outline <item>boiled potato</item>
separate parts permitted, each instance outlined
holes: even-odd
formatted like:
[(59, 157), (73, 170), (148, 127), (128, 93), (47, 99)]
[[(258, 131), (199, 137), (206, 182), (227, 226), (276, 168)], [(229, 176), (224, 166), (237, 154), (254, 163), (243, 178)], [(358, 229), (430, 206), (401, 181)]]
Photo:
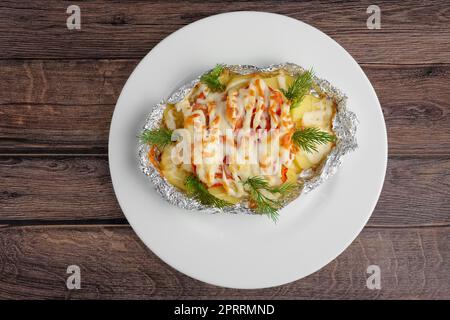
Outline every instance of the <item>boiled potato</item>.
[(247, 84), (252, 77), (254, 75), (250, 74), (247, 74), (249, 75), (236, 75), (232, 77), (231, 78), (228, 83), (226, 89), (226, 91), (228, 91), (232, 88), (235, 89), (239, 89)]
[(326, 157), (331, 150), (333, 143), (328, 143), (326, 144), (321, 144), (316, 146), (317, 151), (309, 152), (303, 151), (305, 150), (300, 150), (296, 153), (294, 162), (298, 169), (304, 170), (308, 169), (317, 165)]
[(287, 179), (285, 183), (290, 183), (294, 184), (297, 182), (297, 178), (298, 174), (300, 171), (296, 165), (294, 164), (288, 168), (286, 175), (287, 177)]
[(175, 105), (169, 104), (165, 109), (163, 115), (163, 119), (164, 123), (168, 129), (173, 130), (183, 127), (184, 119), (182, 112), (178, 112), (175, 107)]
[(177, 187), (183, 190), (186, 190), (185, 183), (188, 173), (183, 169), (181, 165), (179, 166), (174, 164), (171, 158), (171, 153), (174, 146), (170, 145), (172, 146), (165, 147), (162, 153), (160, 163), (160, 168), (163, 175), (168, 181), (168, 182)]
[(219, 77), (220, 84), (227, 85), (230, 80), (232, 77), (232, 75), (229, 69), (224, 69)]
[(305, 112), (300, 122), (303, 127), (313, 127), (320, 128), (327, 127), (327, 124), (326, 117), (323, 111), (319, 110), (312, 110), (314, 111)]
[(301, 125), (305, 127), (317, 127), (323, 130), (327, 131), (331, 129), (331, 122), (334, 110), (333, 103), (330, 99), (325, 98), (320, 101), (321, 102), (316, 104), (313, 110), (305, 112), (301, 120)]
[(280, 88), (279, 79), (278, 81), (278, 76), (274, 76), (274, 77), (265, 78), (263, 79), (266, 84), (273, 89), (278, 90)]
[(267, 85), (273, 89), (278, 90), (282, 89), (287, 90), (287, 89), (291, 84), (293, 82), (293, 78), (289, 75), (288, 75), (283, 72), (279, 72), (274, 74), (269, 74), (263, 78)]
[(208, 188), (208, 189), (209, 192), (216, 197), (229, 203), (234, 204), (238, 203), (240, 200), (240, 198), (234, 197), (230, 195), (227, 194), (225, 190), (222, 186), (215, 186), (213, 187)]
[(306, 155), (306, 152), (302, 150), (300, 150), (296, 153), (295, 157), (294, 162), (298, 169), (299, 168), (301, 170), (305, 170), (311, 168), (313, 165), (309, 159)]
[(311, 153), (305, 152), (306, 159), (310, 160), (308, 161), (314, 165), (315, 165), (319, 164), (328, 154), (331, 150), (332, 146), (332, 143), (326, 143), (328, 144), (324, 144), (316, 145), (317, 151), (309, 152)]
[(293, 121), (297, 124), (297, 128), (298, 127), (302, 125), (301, 121), (305, 113), (320, 109), (321, 99), (312, 95), (306, 95), (297, 107), (291, 109), (291, 114)]

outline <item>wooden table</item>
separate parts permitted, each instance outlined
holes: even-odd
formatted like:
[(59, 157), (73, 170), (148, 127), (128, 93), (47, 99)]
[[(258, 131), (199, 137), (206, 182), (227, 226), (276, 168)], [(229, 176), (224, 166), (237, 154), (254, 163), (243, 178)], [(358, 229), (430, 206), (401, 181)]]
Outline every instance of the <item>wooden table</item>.
[[(82, 2), (2, 0), (0, 7), (0, 298), (137, 298), (141, 299), (184, 298), (198, 299), (209, 298), (336, 298), (340, 299), (369, 298), (450, 298), (450, 7), (447, 1), (353, 1), (313, 1), (309, 2), (281, 1), (196, 1), (191, 3), (174, 1), (90, 1)], [(125, 82), (140, 59), (163, 38), (186, 24), (216, 13), (235, 10), (259, 10), (285, 14), (315, 26), (331, 36), (352, 54), (368, 75), (380, 99), (387, 125), (389, 141), (389, 159), (386, 179), (380, 200), (371, 219), (360, 235), (346, 251), (321, 270), (306, 278), (283, 286), (261, 290), (233, 290), (208, 285), (185, 276), (165, 264), (144, 246), (127, 223), (114, 195), (109, 174), (107, 152), (109, 125), (116, 101)], [(67, 265), (80, 265), (82, 278), (81, 290), (66, 289)], [(81, 9), (81, 31), (66, 28), (67, 6), (77, 3)], [(376, 3), (381, 9), (381, 30), (370, 30), (366, 27), (367, 7)], [(381, 267), (381, 290), (370, 290), (366, 287), (367, 267), (373, 264)]]

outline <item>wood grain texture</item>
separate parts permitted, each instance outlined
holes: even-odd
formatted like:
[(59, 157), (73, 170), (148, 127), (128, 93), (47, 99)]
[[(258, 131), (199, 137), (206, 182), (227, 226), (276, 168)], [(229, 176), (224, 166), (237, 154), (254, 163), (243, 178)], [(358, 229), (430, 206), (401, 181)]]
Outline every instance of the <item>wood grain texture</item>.
[(127, 78), (132, 71), (137, 61), (115, 61), (101, 60), (99, 61), (31, 61), (1, 61), (2, 79), (0, 98), (0, 148), (3, 152), (16, 153), (51, 149), (53, 153), (73, 151), (80, 153), (106, 153), (109, 129), (111, 119), (115, 103)]
[(40, 159), (11, 157), (13, 158), (0, 158), (0, 174), (2, 178), (0, 188), (0, 201), (1, 211), (0, 220), (39, 220), (43, 219), (48, 221), (92, 219), (96, 220), (124, 218), (117, 203), (111, 183), (107, 161), (105, 158), (56, 158)]
[[(126, 80), (138, 61), (134, 60), (87, 60), (65, 61), (41, 61), (0, 61), (3, 79), (0, 85), (0, 153), (45, 152), (49, 151), (63, 153), (74, 152), (81, 153), (106, 153), (110, 122), (115, 103)], [(450, 65), (391, 66), (381, 65), (363, 65), (364, 70), (373, 84), (381, 102), (388, 130), (389, 148), (389, 155), (410, 155), (420, 154), (450, 155), (450, 149)]]
[[(107, 159), (103, 157), (85, 157), (0, 157), (0, 175), (2, 179), (0, 186), (0, 202), (1, 208), (0, 223), (33, 223), (66, 222), (79, 223), (88, 220), (98, 223), (106, 219), (120, 219), (124, 218), (115, 198), (110, 180)], [(394, 158), (389, 161), (385, 184), (380, 200), (368, 225), (373, 226), (439, 226), (450, 225), (450, 182), (448, 172), (450, 172), (450, 157), (434, 158)], [(153, 192), (151, 186), (149, 182), (149, 192)]]
[(373, 3), (369, 1), (334, 1), (331, 6), (328, 1), (240, 1), (138, 1), (128, 2), (109, 1), (79, 2), (82, 16), (82, 31), (69, 31), (65, 25), (67, 2), (41, 0), (25, 4), (12, 0), (4, 0), (0, 6), (0, 58), (5, 59), (68, 58), (72, 59), (87, 58), (140, 58), (165, 37), (183, 26), (204, 17), (223, 12), (246, 10), (257, 10), (284, 14), (311, 24), (331, 36), (341, 44), (361, 63), (393, 63), (397, 64), (432, 63), (450, 63), (450, 35), (448, 31), (449, 13), (447, 1), (443, 0), (421, 2), (415, 1), (394, 2), (390, 1), (377, 1), (382, 11), (382, 30), (367, 30), (366, 21), (369, 16), (366, 12), (367, 7)]
[[(216, 287), (194, 280), (167, 266), (145, 247), (129, 227), (112, 226), (84, 226), (47, 227), (36, 226), (32, 227), (0, 227), (0, 271), (0, 298), (31, 299), (57, 298), (120, 299), (203, 299), (208, 298), (241, 299), (319, 299), (328, 298), (352, 299), (356, 298), (373, 299), (395, 298), (408, 299), (450, 299), (450, 228), (410, 229), (365, 229), (349, 248), (335, 260), (319, 271), (305, 278), (283, 286), (259, 290), (235, 290)], [(67, 266), (77, 264), (81, 270), (81, 290), (66, 290)], [(381, 270), (381, 290), (369, 290), (366, 286), (367, 266), (377, 264)]]

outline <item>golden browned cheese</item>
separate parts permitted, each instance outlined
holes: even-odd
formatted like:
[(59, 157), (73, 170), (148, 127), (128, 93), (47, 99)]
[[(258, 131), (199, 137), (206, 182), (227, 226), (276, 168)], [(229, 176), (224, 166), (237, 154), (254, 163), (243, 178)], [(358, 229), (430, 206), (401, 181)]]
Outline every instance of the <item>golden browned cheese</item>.
[[(180, 189), (184, 189), (183, 179), (188, 175), (193, 173), (202, 181), (213, 195), (234, 204), (247, 195), (242, 182), (253, 176), (264, 176), (271, 186), (278, 186), (285, 182), (295, 182), (299, 173), (303, 170), (315, 167), (320, 164), (332, 149), (332, 143), (317, 146), (317, 151), (308, 153), (293, 145), (292, 135), (297, 128), (315, 127), (332, 134), (332, 120), (335, 113), (335, 102), (325, 96), (310, 94), (306, 95), (298, 107), (291, 109), (290, 103), (279, 89), (287, 89), (294, 79), (282, 71), (267, 73), (258, 73), (247, 75), (237, 75), (227, 71), (226, 80), (226, 88), (224, 92), (212, 92), (202, 83), (197, 84), (186, 98), (174, 105), (168, 105), (164, 113), (163, 121), (165, 126), (171, 130), (183, 129), (192, 134), (191, 147), (200, 147), (199, 162), (192, 151), (191, 164), (178, 164), (181, 159), (173, 159), (180, 155), (179, 146), (175, 145), (164, 150), (160, 162), (161, 171), (168, 181)], [(194, 131), (203, 129), (201, 137), (195, 137)], [(280, 143), (278, 148), (271, 147), (274, 142)]]

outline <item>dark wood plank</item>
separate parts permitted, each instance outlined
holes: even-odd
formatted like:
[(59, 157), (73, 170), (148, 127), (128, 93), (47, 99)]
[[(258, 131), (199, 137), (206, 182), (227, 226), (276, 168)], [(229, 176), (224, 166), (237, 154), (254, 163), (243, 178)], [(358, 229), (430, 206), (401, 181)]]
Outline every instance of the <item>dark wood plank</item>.
[[(31, 299), (65, 298), (76, 299), (124, 299), (187, 299), (223, 298), (266, 299), (321, 299), (325, 298), (354, 299), (450, 299), (450, 228), (388, 229), (365, 229), (349, 248), (335, 260), (319, 271), (303, 279), (283, 286), (260, 290), (232, 290), (205, 284), (187, 277), (164, 263), (145, 247), (129, 227), (107, 226), (96, 227), (92, 226), (79, 227), (73, 226), (36, 226), (32, 227), (0, 227), (0, 269), (2, 273), (0, 280), (0, 298)], [(67, 266), (77, 264), (81, 270), (81, 290), (66, 290)], [(367, 267), (374, 264), (381, 268), (381, 290), (370, 290), (366, 287)]]
[(0, 158), (0, 174), (1, 178), (0, 191), (1, 220), (48, 220), (61, 220), (76, 221), (82, 219), (95, 220), (124, 218), (119, 207), (113, 191), (106, 157), (102, 158), (51, 158), (45, 159), (23, 158)]
[[(96, 224), (109, 218), (121, 222), (124, 218), (115, 198), (110, 180), (108, 165), (106, 157), (88, 157), (0, 157), (0, 204), (1, 208), (0, 224), (12, 223), (16, 224), (68, 222), (83, 223), (87, 220)], [(450, 190), (449, 185), (450, 157), (428, 158), (394, 158), (389, 161), (386, 181), (380, 200), (370, 221), (368, 226), (435, 226), (450, 225)]]
[(447, 172), (450, 172), (450, 158), (446, 157), (436, 158), (432, 157), (416, 158), (413, 157), (409, 158), (389, 158), (385, 181), (379, 201), (368, 225), (374, 226), (379, 225), (399, 226), (418, 225), (450, 225), (450, 177)]
[[(0, 68), (2, 72), (2, 81), (0, 85), (0, 153), (45, 152), (50, 148), (53, 152), (106, 153), (110, 121), (115, 103), (126, 80), (138, 61), (134, 60), (79, 60), (75, 61), (0, 61)], [(390, 155), (410, 155), (423, 154), (450, 155), (450, 81), (450, 65), (403, 66), (363, 65), (365, 71), (376, 89), (385, 115), (388, 132)]]
[(368, 76), (378, 95), (384, 114), (388, 134), (389, 148), (389, 155), (429, 155), (433, 154), (450, 155), (450, 96), (445, 93), (450, 85), (450, 66), (428, 65), (417, 67), (410, 66), (402, 68), (393, 67), (375, 66), (362, 66)]
[(139, 60), (132, 60), (64, 60), (60, 61), (42, 60), (23, 61), (19, 60), (0, 60), (0, 67), (2, 78), (0, 94), (0, 105), (29, 105), (44, 104), (60, 106), (71, 106), (114, 105), (125, 83)]
[(90, 61), (35, 61), (31, 62), (17, 61), (0, 61), (0, 68), (2, 72), (2, 82), (0, 86), (0, 152), (19, 153), (25, 150), (37, 151), (50, 148), (54, 152), (67, 152), (72, 150), (76, 152), (105, 153), (106, 151), (110, 123), (115, 103), (126, 80), (137, 63), (137, 60), (124, 60), (110, 61), (106, 60)]
[(8, 0), (4, 0), (0, 6), (0, 59), (93, 58), (140, 58), (166, 36), (183, 26), (204, 17), (219, 13), (242, 10), (257, 10), (285, 14), (315, 26), (331, 36), (340, 43), (361, 63), (450, 63), (450, 35), (447, 31), (449, 22), (447, 1), (443, 0), (426, 1), (422, 3), (415, 1), (404, 1), (400, 2), (382, 1), (377, 2), (382, 11), (382, 30), (368, 30), (366, 26), (367, 8), (373, 2), (347, 1), (335, 1), (332, 5), (327, 1), (285, 1), (281, 2), (263, 1), (136, 1), (123, 3), (107, 1), (81, 2), (82, 31), (68, 31), (65, 24), (67, 3), (54, 0), (42, 0), (24, 3)]

